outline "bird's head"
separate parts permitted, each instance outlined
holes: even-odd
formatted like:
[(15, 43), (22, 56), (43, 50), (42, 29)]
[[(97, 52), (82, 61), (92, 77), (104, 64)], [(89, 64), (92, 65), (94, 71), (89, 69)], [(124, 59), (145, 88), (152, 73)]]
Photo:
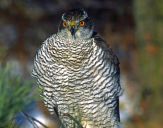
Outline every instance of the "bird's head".
[(76, 39), (74, 40), (79, 39), (87, 39), (91, 38), (91, 37), (93, 33), (94, 26), (92, 22), (88, 16), (87, 12), (85, 10), (81, 9), (74, 9), (72, 10), (71, 10), (67, 12), (63, 13), (60, 26), (59, 27), (59, 32), (65, 33), (64, 34), (65, 38)]

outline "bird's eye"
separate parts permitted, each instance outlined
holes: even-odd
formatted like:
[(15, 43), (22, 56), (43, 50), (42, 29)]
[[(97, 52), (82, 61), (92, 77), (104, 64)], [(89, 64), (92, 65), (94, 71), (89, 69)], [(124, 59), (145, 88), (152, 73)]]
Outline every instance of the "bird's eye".
[(64, 21), (63, 23), (63, 27), (67, 27), (67, 22)]
[(81, 27), (85, 26), (86, 23), (84, 21), (80, 21), (80, 25)]

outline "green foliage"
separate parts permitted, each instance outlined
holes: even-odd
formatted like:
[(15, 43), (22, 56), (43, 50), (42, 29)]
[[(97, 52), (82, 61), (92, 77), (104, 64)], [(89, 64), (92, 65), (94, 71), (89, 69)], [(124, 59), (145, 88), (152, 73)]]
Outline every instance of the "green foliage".
[(1, 68), (0, 66), (0, 127), (7, 127), (9, 123), (10, 125), (12, 121), (12, 120), (16, 114), (17, 113), (23, 110), (24, 107), (32, 101), (32, 93), (31, 95), (32, 89), (32, 82), (30, 81), (24, 80), (18, 76), (16, 76), (12, 74), (11, 73), (9, 66), (4, 67), (6, 68)]

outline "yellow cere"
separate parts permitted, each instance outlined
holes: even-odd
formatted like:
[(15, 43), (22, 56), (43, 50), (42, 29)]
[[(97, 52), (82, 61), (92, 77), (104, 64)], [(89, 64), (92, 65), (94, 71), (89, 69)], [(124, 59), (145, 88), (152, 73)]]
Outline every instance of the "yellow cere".
[(70, 26), (76, 26), (76, 22), (74, 21), (70, 21)]

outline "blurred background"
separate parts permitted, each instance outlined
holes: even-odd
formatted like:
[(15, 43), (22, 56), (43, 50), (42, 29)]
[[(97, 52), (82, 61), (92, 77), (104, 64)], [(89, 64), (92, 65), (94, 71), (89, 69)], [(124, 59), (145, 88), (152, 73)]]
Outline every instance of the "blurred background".
[(34, 127), (31, 122), (32, 117), (36, 118), (35, 124), (41, 128), (45, 127), (38, 122), (40, 121), (49, 128), (57, 128), (57, 120), (51, 117), (38, 96), (36, 84), (31, 77), (31, 73), (33, 61), (36, 51), (45, 39), (57, 31), (61, 16), (64, 11), (74, 8), (84, 8), (95, 23), (95, 28), (110, 45), (120, 60), (121, 74), (121, 82), (124, 92), (120, 99), (121, 115), (121, 120), (124, 128), (162, 128), (163, 116), (163, 84), (162, 80), (163, 74), (163, 69), (162, 65), (163, 59), (163, 0), (81, 0), (31, 0), (0, 0), (0, 128), (13, 127), (30, 128)]

